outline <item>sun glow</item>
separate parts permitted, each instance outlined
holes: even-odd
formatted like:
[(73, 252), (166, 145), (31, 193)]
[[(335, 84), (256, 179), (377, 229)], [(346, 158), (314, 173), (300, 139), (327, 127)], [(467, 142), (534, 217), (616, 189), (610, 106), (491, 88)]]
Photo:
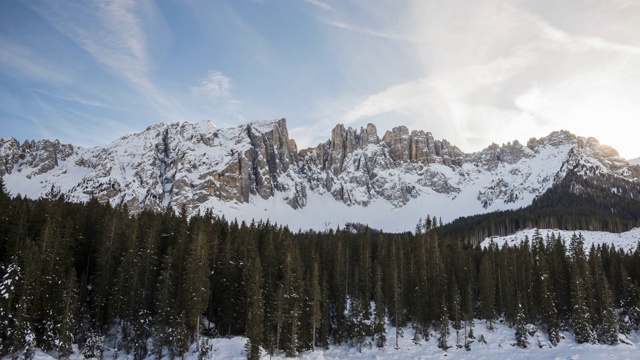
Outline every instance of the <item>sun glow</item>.
[(640, 115), (640, 104), (629, 101), (623, 97), (614, 96), (610, 93), (599, 93), (593, 95), (589, 101), (585, 101), (583, 105), (572, 110), (568, 115), (568, 129), (578, 135), (595, 137), (602, 144), (611, 146), (616, 149), (623, 158), (632, 159), (640, 156), (640, 146), (637, 140)]

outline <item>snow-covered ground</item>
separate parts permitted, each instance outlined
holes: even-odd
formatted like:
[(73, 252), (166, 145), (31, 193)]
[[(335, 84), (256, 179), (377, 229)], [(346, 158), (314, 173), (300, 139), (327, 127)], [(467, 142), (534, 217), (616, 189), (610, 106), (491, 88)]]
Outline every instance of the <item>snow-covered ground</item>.
[[(637, 248), (640, 243), (640, 228), (635, 228), (629, 231), (621, 233), (615, 233), (596, 231), (569, 231), (554, 229), (539, 229), (541, 235), (545, 240), (548, 235), (555, 234), (557, 238), (560, 235), (567, 245), (571, 238), (575, 234), (582, 234), (584, 241), (584, 246), (587, 251), (594, 245), (597, 246), (603, 244), (607, 244), (623, 250), (627, 252), (632, 252)], [(486, 238), (481, 244), (482, 247), (487, 247), (492, 240), (501, 248), (504, 244), (511, 245), (517, 245), (528, 237), (528, 239), (532, 239), (537, 229), (526, 229), (511, 235), (502, 237), (494, 237)]]
[[(395, 346), (395, 332), (393, 328), (387, 328), (388, 342), (386, 348), (364, 347), (360, 353), (356, 347), (344, 346), (333, 346), (328, 350), (317, 349), (299, 354), (299, 358), (305, 360), (380, 359), (568, 359), (592, 360), (609, 359), (640, 359), (640, 338), (636, 335), (620, 338), (621, 342), (614, 346), (598, 344), (576, 344), (571, 333), (561, 333), (562, 339), (556, 347), (551, 347), (545, 334), (539, 330), (529, 340), (530, 346), (526, 349), (516, 348), (514, 330), (505, 324), (497, 323), (493, 331), (488, 331), (485, 321), (477, 320), (474, 329), (475, 340), (471, 343), (471, 351), (456, 347), (456, 332), (452, 328), (448, 340), (448, 345), (452, 347), (445, 351), (437, 347), (438, 341), (435, 333), (428, 341), (422, 340), (417, 343), (413, 342), (413, 331), (409, 328), (404, 329), (404, 337), (399, 339), (397, 350)], [(209, 358), (217, 360), (246, 359), (244, 348), (247, 339), (240, 337), (228, 339), (224, 338), (208, 339), (211, 350)], [(194, 345), (185, 356), (184, 360), (199, 360)], [(55, 358), (38, 350), (34, 360), (50, 360)], [(265, 353), (262, 359), (287, 359), (283, 354), (271, 357)], [(118, 353), (118, 359), (132, 360), (134, 356)], [(113, 359), (113, 352), (107, 351), (104, 355), (104, 359)], [(84, 359), (77, 351), (70, 359)], [(459, 343), (463, 343), (463, 334), (461, 333)], [(479, 342), (482, 336), (487, 343)]]

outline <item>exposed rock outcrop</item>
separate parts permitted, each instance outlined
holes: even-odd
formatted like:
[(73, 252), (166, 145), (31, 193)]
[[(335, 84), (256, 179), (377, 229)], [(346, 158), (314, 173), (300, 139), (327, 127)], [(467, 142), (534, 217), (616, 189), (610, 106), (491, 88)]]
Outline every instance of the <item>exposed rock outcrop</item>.
[(387, 131), (381, 139), (374, 124), (355, 129), (339, 124), (332, 131), (329, 139), (313, 148), (299, 150), (294, 140), (289, 138), (286, 119), (255, 123), (220, 130), (209, 122), (156, 124), (139, 133), (123, 137), (108, 145), (86, 149), (47, 140), (19, 143), (14, 138), (0, 138), (0, 173), (9, 185), (21, 184), (17, 189), (32, 197), (42, 196), (53, 184), (71, 201), (87, 201), (90, 197), (119, 206), (126, 205), (133, 213), (145, 209), (160, 210), (170, 205), (177, 209), (185, 205), (188, 211), (202, 211), (219, 203), (248, 204), (255, 200), (279, 197), (294, 209), (306, 208), (310, 194), (326, 195), (349, 206), (366, 206), (382, 198), (393, 207), (401, 207), (425, 194), (437, 194), (454, 199), (466, 189), (480, 189), (472, 196), (485, 208), (528, 201), (571, 172), (589, 176), (615, 176), (630, 182), (640, 180), (640, 167), (628, 165), (613, 148), (601, 145), (595, 138), (582, 138), (565, 131), (555, 132), (544, 138), (530, 140), (525, 146), (516, 141), (501, 146), (493, 144), (478, 153), (466, 154), (446, 140), (436, 140), (431, 133), (400, 126)]

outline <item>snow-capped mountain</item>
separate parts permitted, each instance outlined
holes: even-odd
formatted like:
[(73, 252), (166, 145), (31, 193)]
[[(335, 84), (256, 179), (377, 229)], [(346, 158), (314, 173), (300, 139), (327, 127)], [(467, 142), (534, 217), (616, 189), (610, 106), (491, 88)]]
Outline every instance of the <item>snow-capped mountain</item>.
[(211, 210), (215, 213), (240, 220), (265, 219), (297, 229), (321, 229), (339, 226), (348, 222), (365, 223), (389, 231), (412, 231), (419, 219), (428, 215), (441, 217), (445, 222), (462, 216), (527, 206), (538, 196), (571, 173), (586, 177), (609, 178), (635, 184), (640, 182), (640, 166), (634, 166), (619, 156), (613, 148), (599, 144), (596, 139), (579, 137), (565, 131), (554, 132), (544, 138), (532, 139), (525, 145), (516, 141), (500, 146), (493, 144), (480, 152), (467, 154), (445, 140), (436, 140), (430, 132), (412, 131), (403, 126), (394, 128), (380, 137), (374, 124), (358, 129), (335, 126), (328, 141), (315, 147), (298, 151), (295, 141), (289, 138), (285, 119), (275, 121), (255, 122), (227, 129), (216, 128), (211, 122), (156, 124), (139, 133), (123, 137), (106, 146), (83, 148), (48, 140), (20, 142), (10, 137), (0, 138), (0, 173), (10, 193), (36, 198), (45, 195), (53, 189), (72, 201), (86, 201), (93, 197), (116, 206), (126, 205), (132, 213), (145, 209), (160, 210), (170, 205), (177, 210), (184, 206), (190, 212)]

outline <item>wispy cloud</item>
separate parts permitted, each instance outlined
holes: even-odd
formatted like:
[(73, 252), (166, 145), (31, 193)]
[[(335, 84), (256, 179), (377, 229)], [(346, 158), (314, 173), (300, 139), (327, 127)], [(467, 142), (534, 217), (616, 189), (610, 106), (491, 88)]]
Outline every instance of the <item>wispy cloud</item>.
[(569, 50), (583, 51), (589, 49), (615, 52), (636, 55), (640, 55), (640, 48), (633, 46), (605, 40), (601, 38), (573, 35), (553, 26), (548, 22), (529, 14), (524, 14), (536, 28), (544, 39), (560, 45)]
[[(418, 0), (406, 2), (397, 9), (385, 5), (374, 7), (353, 5), (361, 16), (352, 16), (354, 11), (342, 11), (338, 14), (320, 14), (318, 19), (329, 25), (327, 35), (335, 38), (335, 28), (369, 36), (367, 41), (354, 41), (352, 37), (338, 38), (335, 42), (343, 42), (344, 56), (354, 66), (343, 72), (352, 78), (360, 74), (368, 74), (368, 86), (347, 106), (333, 106), (329, 100), (326, 106), (335, 110), (325, 118), (355, 126), (374, 121), (380, 130), (399, 125), (431, 131), (438, 137), (443, 137), (468, 150), (476, 150), (494, 141), (526, 140), (532, 136), (545, 136), (545, 132), (562, 128), (577, 132), (586, 126), (578, 122), (564, 120), (581, 117), (583, 122), (598, 112), (614, 114), (616, 119), (627, 119), (632, 107), (611, 99), (634, 93), (635, 82), (620, 74), (634, 74), (640, 49), (637, 36), (624, 37), (583, 27), (584, 14), (575, 14), (573, 18), (557, 15), (545, 4), (493, 1), (470, 3), (466, 1), (428, 2)], [(392, 77), (378, 74), (399, 67), (413, 70), (404, 74), (390, 72)], [(417, 59), (415, 69), (407, 59)]]
[(210, 70), (197, 86), (191, 87), (191, 92), (198, 94), (202, 94), (212, 99), (229, 96), (230, 92), (233, 86), (231, 79), (220, 71)]
[(55, 94), (51, 92), (39, 89), (36, 90), (36, 92), (46, 95), (53, 98), (70, 102), (73, 102), (81, 105), (95, 107), (106, 107), (108, 106), (96, 100), (87, 99), (83, 97), (76, 95), (67, 95)]
[(0, 36), (0, 47), (3, 51), (0, 51), (0, 70), (4, 70), (9, 75), (16, 73), (27, 78), (57, 84), (71, 83), (73, 77), (59, 66), (57, 66), (46, 60), (36, 52), (24, 45), (16, 43)]
[(34, 5), (34, 9), (55, 28), (84, 49), (97, 63), (102, 65), (115, 75), (125, 81), (159, 109), (159, 113), (171, 118), (180, 117), (185, 111), (174, 99), (163, 92), (153, 81), (151, 75), (152, 66), (147, 45), (147, 35), (144, 30), (144, 25), (137, 13), (139, 6), (144, 3), (131, 0), (114, 0), (105, 2), (101, 1), (89, 1), (74, 3), (61, 3), (45, 2), (38, 6)]
[(398, 34), (392, 32), (384, 31), (362, 27), (336, 20), (330, 20), (322, 20), (327, 24), (337, 28), (347, 30), (374, 37), (393, 40), (412, 41), (416, 41), (415, 38), (408, 37), (404, 35)]
[(336, 10), (330, 5), (325, 2), (318, 0), (304, 0), (304, 2), (315, 6), (327, 11), (335, 12)]

